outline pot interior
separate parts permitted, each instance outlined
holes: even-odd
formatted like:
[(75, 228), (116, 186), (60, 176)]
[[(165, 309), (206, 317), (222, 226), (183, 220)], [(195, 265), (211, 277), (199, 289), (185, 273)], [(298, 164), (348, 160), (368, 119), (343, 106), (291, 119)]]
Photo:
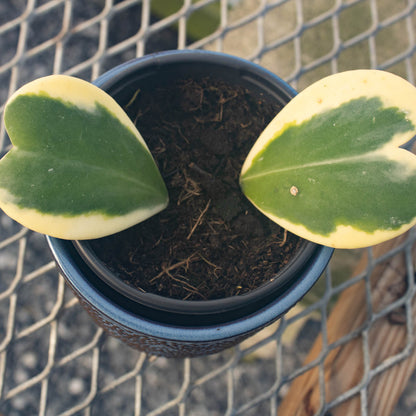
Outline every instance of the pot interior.
[[(87, 241), (77, 241), (73, 242), (76, 251), (86, 263), (90, 271), (90, 278), (96, 283), (103, 284), (106, 293), (127, 309), (141, 314), (148, 318), (175, 324), (180, 320), (184, 325), (198, 325), (202, 323), (223, 322), (241, 318), (284, 296), (287, 291), (296, 284), (297, 278), (304, 272), (318, 248), (315, 244), (302, 240), (290, 262), (279, 270), (263, 285), (245, 294), (210, 300), (189, 300), (175, 299), (135, 289), (107, 267), (95, 252), (93, 246), (97, 242)], [(98, 79), (96, 83), (116, 99), (122, 106), (129, 102), (135, 91), (151, 91), (162, 85), (168, 85), (178, 79), (209, 77), (218, 80), (224, 80), (231, 84), (239, 84), (262, 99), (276, 101), (282, 106), (290, 100), (294, 93), (287, 85), (266, 71), (245, 61), (216, 54), (183, 54), (179, 59), (179, 55), (172, 53), (142, 60), (116, 69)]]

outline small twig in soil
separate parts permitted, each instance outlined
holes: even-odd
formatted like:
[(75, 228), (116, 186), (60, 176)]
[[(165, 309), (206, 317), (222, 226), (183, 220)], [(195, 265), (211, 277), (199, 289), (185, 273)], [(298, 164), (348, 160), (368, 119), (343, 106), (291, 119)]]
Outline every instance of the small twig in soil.
[(221, 267), (211, 262), (199, 253), (198, 252), (199, 257), (206, 263), (212, 267), (216, 269), (221, 269)]
[(202, 106), (202, 105), (204, 98), (204, 89), (202, 88), (200, 88), (200, 97), (198, 105), (195, 107), (189, 108), (189, 111), (192, 112), (199, 110)]
[(192, 197), (193, 196), (199, 196), (201, 191), (201, 190), (197, 182), (187, 176), (186, 172), (184, 170), (183, 175), (185, 179), (185, 184), (182, 191), (178, 197), (177, 205), (179, 205), (186, 200)]
[[(179, 124), (172, 122), (170, 122), (165, 120), (164, 119), (163, 124), (172, 128), (173, 130), (178, 132), (179, 136), (188, 144), (190, 143), (188, 139), (183, 133), (181, 128)], [(179, 150), (181, 150), (180, 146), (179, 148), (178, 146)]]
[(160, 137), (159, 141), (159, 145), (155, 146), (153, 150), (153, 153), (156, 155), (162, 153), (164, 153), (166, 150), (166, 145), (162, 139)]
[(170, 272), (166, 272), (166, 274), (169, 278), (178, 283), (180, 284), (178, 285), (174, 285), (176, 286), (183, 289), (189, 293), (182, 299), (185, 300), (187, 299), (194, 294), (198, 295), (199, 296), (203, 299), (207, 299), (206, 298), (203, 294), (199, 292), (197, 288), (186, 281), (186, 277), (182, 276), (177, 277), (173, 276)]
[(188, 165), (191, 170), (193, 170), (201, 175), (209, 178), (211, 179), (214, 177), (208, 172), (207, 172), (201, 168), (193, 162), (192, 162)]
[(238, 96), (238, 92), (234, 91), (236, 92), (233, 92), (230, 96), (225, 98), (224, 96), (221, 96), (220, 100), (218, 101), (222, 104), (224, 104), (232, 100)]
[(181, 138), (188, 144), (190, 143), (190, 142), (187, 137), (183, 134), (181, 127), (177, 127), (177, 130)]
[(189, 240), (196, 229), (201, 222), (203, 217), (207, 211), (210, 205), (211, 201), (211, 198), (203, 210), (200, 214), (197, 220), (191, 230), (187, 237), (187, 240)]
[(136, 125), (137, 125), (138, 120), (145, 114), (149, 111), (148, 110), (144, 111), (139, 110), (136, 115), (133, 122), (135, 126)]
[(284, 231), (283, 240), (279, 243), (279, 247), (283, 247), (286, 243), (287, 239), (287, 231), (285, 228)]
[(186, 300), (190, 298), (193, 294), (196, 294), (201, 296), (201, 298), (206, 299), (206, 297), (202, 296), (203, 295), (198, 292), (189, 291), (189, 293), (181, 300)]
[(213, 234), (218, 234), (219, 232), (218, 230), (219, 228), (221, 233), (223, 228), (224, 229), (228, 232), (230, 231), (230, 228), (228, 224), (224, 221), (220, 219), (216, 220), (212, 220), (208, 222), (208, 225), (210, 229), (211, 229)]
[(141, 90), (139, 87), (135, 92), (130, 100), (125, 107), (125, 109), (128, 109), (135, 101), (138, 95), (141, 91)]
[(157, 241), (154, 243), (153, 248), (154, 248), (159, 245), (162, 240), (164, 236), (163, 233), (162, 233)]
[(189, 267), (189, 263), (195, 260), (196, 253), (194, 253), (186, 259), (176, 263), (168, 267), (163, 267), (162, 271), (157, 275), (150, 280), (150, 283), (152, 283), (156, 280), (163, 276), (165, 274), (170, 275), (170, 271), (171, 271), (180, 267), (185, 266), (185, 270)]
[(215, 121), (222, 121), (223, 116), (224, 104), (228, 102), (237, 97), (237, 92), (234, 93), (234, 94), (229, 97), (225, 98), (221, 95), (221, 97), (219, 101), (220, 107), (219, 109), (218, 120)]
[(193, 80), (189, 80), (188, 82), (184, 83), (185, 84), (181, 87), (185, 89), (186, 88), (189, 86), (195, 85), (196, 88), (198, 89), (200, 93), (199, 102), (197, 106), (195, 107), (189, 107), (189, 110), (187, 111), (193, 112), (198, 110), (201, 108), (204, 98), (204, 88), (200, 86), (195, 84)]
[[(187, 286), (193, 290), (196, 290), (197, 292), (197, 288), (196, 288), (190, 284), (186, 281), (187, 279), (183, 276), (179, 275), (179, 277), (173, 276), (170, 272), (166, 272), (166, 275), (174, 281)], [(182, 278), (179, 278), (180, 277)]]

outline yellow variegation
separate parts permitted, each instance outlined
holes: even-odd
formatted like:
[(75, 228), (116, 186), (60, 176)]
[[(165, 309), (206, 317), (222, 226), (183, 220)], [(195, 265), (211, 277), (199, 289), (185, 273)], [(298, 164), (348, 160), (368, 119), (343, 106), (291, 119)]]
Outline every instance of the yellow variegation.
[(415, 135), (416, 117), (416, 89), (411, 84), (399, 77), (387, 72), (374, 70), (357, 70), (337, 74), (320, 80), (297, 95), (270, 123), (254, 145), (243, 166), (240, 181), (244, 193), (264, 214), (290, 231), (314, 242), (337, 248), (353, 248), (373, 245), (397, 236), (416, 224), (416, 157), (408, 151), (398, 147), (410, 140)]
[(97, 238), (120, 231), (146, 219), (165, 208), (168, 201), (167, 190), (144, 140), (128, 116), (111, 96), (92, 84), (76, 78), (62, 75), (53, 75), (36, 80), (22, 87), (7, 102), (4, 116), (6, 128), (13, 144), (11, 151), (0, 160), (0, 207), (11, 217), (30, 229), (55, 237), (66, 239), (82, 239)]

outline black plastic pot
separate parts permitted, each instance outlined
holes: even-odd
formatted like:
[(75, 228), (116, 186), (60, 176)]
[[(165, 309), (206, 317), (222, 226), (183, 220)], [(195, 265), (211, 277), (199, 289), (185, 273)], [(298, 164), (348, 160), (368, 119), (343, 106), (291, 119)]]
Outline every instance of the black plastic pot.
[[(66, 241), (48, 237), (48, 241), (57, 263), (68, 284), (79, 298), (81, 303), (100, 326), (132, 347), (155, 354), (171, 357), (193, 356), (214, 353), (236, 344), (274, 321), (301, 299), (317, 280), (325, 268), (334, 250), (305, 241), (291, 262), (277, 273), (272, 281), (245, 295), (206, 301), (186, 301), (167, 298), (133, 289), (108, 270), (95, 255), (88, 242)], [(155, 87), (161, 79), (166, 81), (178, 77), (200, 77), (206, 75), (235, 83), (239, 83), (250, 90), (264, 95), (284, 105), (297, 93), (275, 75), (253, 63), (228, 55), (202, 51), (171, 51), (144, 57), (119, 66), (98, 78), (94, 83), (109, 93), (121, 104), (126, 104), (135, 91), (142, 86)]]

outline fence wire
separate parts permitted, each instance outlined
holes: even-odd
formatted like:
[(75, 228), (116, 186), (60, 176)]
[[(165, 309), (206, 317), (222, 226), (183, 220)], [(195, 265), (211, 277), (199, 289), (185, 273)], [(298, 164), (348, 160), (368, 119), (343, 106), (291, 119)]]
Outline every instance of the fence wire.
[[(282, 402), (290, 390), (291, 383), (315, 371), (319, 405), (314, 414), (334, 414), (351, 400), (358, 397), (358, 410), (362, 415), (376, 414), (370, 402), (376, 393), (373, 381), (404, 363), (409, 372), (413, 368), (414, 324), (414, 252), (416, 233), (412, 232), (398, 245), (377, 256), (372, 249), (367, 250), (368, 264), (363, 270), (353, 272), (362, 252), (338, 251), (318, 284), (285, 318), (237, 347), (216, 355), (192, 359), (174, 360), (149, 356), (131, 349), (103, 333), (83, 311), (57, 272), (43, 236), (24, 229), (0, 212), (0, 414), (8, 415), (256, 415), (280, 415)], [(64, 72), (90, 81), (112, 67), (135, 57), (166, 49), (201, 48), (226, 52), (252, 60), (275, 72), (299, 90), (325, 75), (353, 68), (380, 68), (396, 73), (414, 83), (416, 4), (413, 0), (207, 0), (1, 0), (0, 5), (0, 114), (11, 93), (27, 82), (44, 75)], [(365, 319), (357, 326), (333, 339), (327, 319), (334, 305), (350, 289), (360, 284), (365, 288)], [(360, 375), (340, 390), (331, 387), (326, 365), (331, 354), (356, 341), (360, 342)], [(393, 264), (398, 257), (402, 263), (404, 287), (389, 300), (375, 306), (374, 284), (371, 277), (379, 264)], [(374, 328), (385, 319), (406, 331), (399, 350), (390, 351), (374, 362)], [(407, 387), (392, 414), (416, 414), (416, 402), (412, 397), (416, 377), (406, 374)], [(2, 123), (0, 129), (0, 157), (11, 147)], [(322, 339), (318, 353), (305, 364), (305, 358), (318, 334)]]

